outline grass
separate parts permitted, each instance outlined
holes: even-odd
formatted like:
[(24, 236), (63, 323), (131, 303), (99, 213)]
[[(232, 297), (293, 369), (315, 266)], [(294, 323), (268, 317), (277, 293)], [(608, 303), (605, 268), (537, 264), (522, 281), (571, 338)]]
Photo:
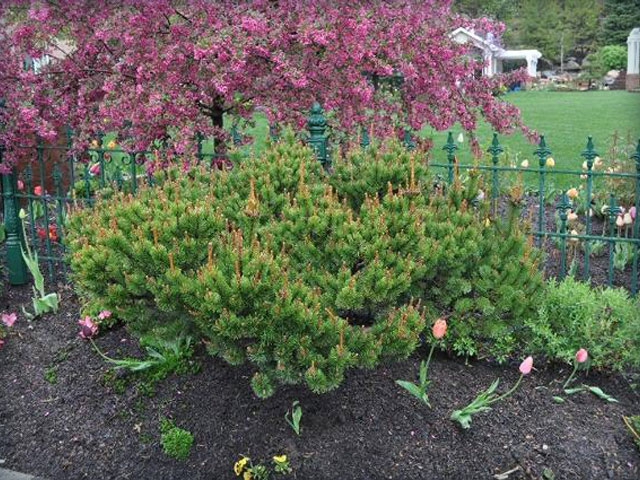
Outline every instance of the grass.
[[(596, 150), (605, 161), (610, 157), (614, 136), (618, 136), (620, 144), (626, 146), (629, 151), (640, 138), (640, 94), (621, 91), (561, 92), (537, 91), (511, 92), (505, 99), (520, 108), (525, 124), (544, 135), (556, 164), (556, 170), (580, 170), (584, 159), (580, 155), (586, 146), (588, 136), (592, 135)], [(519, 165), (526, 158), (532, 168), (537, 168), (537, 160), (533, 153), (537, 146), (530, 143), (521, 132), (498, 137), (505, 151), (502, 157), (503, 163)], [(254, 127), (245, 132), (254, 138), (253, 146), (246, 148), (260, 154), (268, 138), (268, 126), (266, 118), (260, 114), (256, 114)], [(446, 154), (441, 149), (446, 142), (448, 131), (438, 132), (430, 128), (424, 128), (420, 135), (432, 138), (434, 142), (433, 159), (439, 163), (446, 163)], [(486, 122), (481, 122), (476, 134), (484, 152), (492, 140), (493, 130)], [(579, 183), (578, 175), (558, 175), (548, 181), (559, 188), (568, 188)], [(473, 158), (469, 147), (468, 136), (464, 133), (464, 143), (459, 145), (457, 154), (462, 163), (473, 163)], [(457, 124), (450, 130), (456, 139), (463, 129)], [(525, 178), (529, 185), (538, 181), (534, 174), (528, 174)], [(490, 162), (487, 154), (483, 162)]]
[[(640, 137), (640, 94), (622, 91), (564, 92), (525, 91), (508, 94), (505, 98), (521, 110), (524, 123), (545, 136), (548, 145), (556, 162), (556, 167), (564, 169), (579, 169), (584, 159), (580, 155), (586, 146), (587, 136), (592, 135), (597, 150), (604, 159), (612, 144), (614, 134), (637, 141)], [(513, 155), (517, 153), (519, 160), (528, 159), (532, 164), (534, 148), (521, 133), (500, 137), (501, 142)], [(484, 122), (478, 129), (477, 135), (481, 145), (487, 147), (492, 137), (492, 129)], [(433, 137), (436, 146), (444, 145), (446, 141), (446, 132), (438, 132), (428, 131)], [(468, 147), (460, 156), (470, 158)], [(458, 127), (451, 130), (456, 135), (463, 130)]]

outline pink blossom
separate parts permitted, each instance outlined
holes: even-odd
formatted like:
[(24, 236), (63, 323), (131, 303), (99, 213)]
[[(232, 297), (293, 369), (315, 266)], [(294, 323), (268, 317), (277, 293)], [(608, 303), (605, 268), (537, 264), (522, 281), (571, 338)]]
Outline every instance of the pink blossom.
[(575, 356), (576, 362), (581, 363), (583, 363), (587, 361), (588, 357), (588, 352), (586, 349), (582, 348), (577, 351)]
[(42, 196), (43, 194), (43, 187), (39, 185), (38, 185), (34, 187), (34, 195), (38, 196)]
[(533, 365), (533, 358), (529, 355), (521, 364), (519, 368), (520, 371), (522, 375), (527, 375), (531, 372)]
[(98, 325), (93, 322), (90, 316), (86, 316), (78, 322), (81, 327), (79, 334), (80, 337), (84, 339), (89, 339), (96, 335), (98, 331)]
[(14, 312), (9, 314), (3, 313), (1, 316), (1, 320), (4, 325), (8, 327), (12, 327), (17, 319), (17, 314)]
[(101, 320), (104, 320), (111, 317), (112, 316), (112, 312), (108, 310), (103, 310), (98, 314), (98, 318)]
[(634, 221), (636, 217), (636, 208), (637, 207), (633, 206), (629, 209), (629, 212), (631, 216), (631, 217)]
[(24, 182), (21, 180), (17, 180), (17, 190), (19, 191), (23, 191), (25, 186), (24, 187)]

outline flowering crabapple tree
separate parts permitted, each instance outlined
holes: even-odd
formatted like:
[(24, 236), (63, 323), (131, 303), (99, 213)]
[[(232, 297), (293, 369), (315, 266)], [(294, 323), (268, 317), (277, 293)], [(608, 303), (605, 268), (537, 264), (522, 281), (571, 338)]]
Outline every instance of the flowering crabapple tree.
[[(0, 97), (6, 104), (0, 111), (0, 141), (7, 146), (6, 162), (13, 162), (17, 153), (10, 148), (34, 133), (46, 141), (53, 141), (65, 125), (74, 129), (77, 149), (85, 147), (98, 132), (117, 131), (124, 148), (140, 151), (159, 139), (180, 154), (195, 148), (193, 139), (199, 134), (224, 139), (223, 118), (229, 116), (236, 121), (250, 122), (257, 106), (264, 111), (271, 122), (302, 125), (312, 102), (321, 102), (334, 128), (354, 133), (364, 126), (380, 136), (396, 133), (403, 128), (418, 130), (427, 125), (444, 130), (459, 121), (466, 130), (473, 131), (482, 115), (501, 133), (522, 127), (518, 110), (498, 97), (506, 85), (524, 78), (524, 72), (487, 78), (475, 74), (483, 67), (466, 45), (457, 44), (448, 34), (458, 26), (474, 28), (476, 32), (500, 34), (503, 27), (482, 19), (469, 21), (450, 12), (451, 0), (357, 0), (352, 2), (281, 0), (230, 1), (186, 0), (2, 0), (0, 7)], [(47, 54), (51, 60), (34, 69), (24, 68), (25, 58), (42, 59)], [(400, 88), (389, 88), (388, 78), (402, 79)]]

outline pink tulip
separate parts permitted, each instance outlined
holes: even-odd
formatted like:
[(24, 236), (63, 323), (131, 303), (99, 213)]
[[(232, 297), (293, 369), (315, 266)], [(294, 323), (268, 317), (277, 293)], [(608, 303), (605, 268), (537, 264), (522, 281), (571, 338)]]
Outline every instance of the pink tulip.
[(43, 190), (42, 186), (38, 185), (34, 187), (34, 194), (37, 196), (42, 196), (43, 192)]
[(632, 219), (635, 220), (636, 216), (636, 207), (634, 206), (629, 209), (629, 214), (630, 214)]
[(432, 328), (432, 332), (434, 337), (437, 339), (441, 339), (445, 336), (447, 329), (447, 323), (445, 319), (443, 318), (439, 318), (434, 324)]
[(8, 314), (4, 313), (1, 316), (1, 320), (4, 325), (8, 327), (12, 327), (17, 319), (17, 315), (16, 313), (12, 313)]
[(96, 163), (89, 168), (89, 174), (95, 176), (100, 175), (101, 170), (100, 165), (100, 163)]
[(581, 363), (583, 363), (587, 361), (588, 357), (588, 352), (586, 349), (582, 348), (577, 351), (577, 352), (575, 356), (576, 362)]
[(104, 310), (99, 313), (98, 317), (100, 320), (104, 320), (111, 317), (112, 316), (112, 312), (108, 310)]
[(89, 339), (96, 335), (98, 331), (98, 325), (94, 323), (91, 318), (91, 317), (87, 316), (78, 322), (81, 327), (79, 334), (80, 337), (84, 339)]
[(17, 190), (19, 191), (23, 191), (24, 189), (24, 182), (21, 180), (17, 180)]
[(527, 375), (531, 372), (533, 365), (533, 359), (530, 355), (522, 362), (519, 368), (520, 371), (522, 375)]

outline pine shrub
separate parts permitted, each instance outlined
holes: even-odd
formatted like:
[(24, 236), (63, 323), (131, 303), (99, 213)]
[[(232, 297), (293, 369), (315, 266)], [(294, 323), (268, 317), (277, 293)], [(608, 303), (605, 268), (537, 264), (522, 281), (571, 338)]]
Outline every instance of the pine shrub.
[(517, 346), (523, 320), (534, 312), (542, 281), (537, 269), (538, 255), (514, 223), (487, 222), (486, 210), (477, 197), (480, 179), (475, 172), (462, 181), (459, 177), (449, 190), (433, 189), (427, 167), (396, 144), (357, 152), (337, 164), (334, 176), (327, 177), (309, 149), (288, 138), (272, 147), (262, 158), (249, 158), (237, 163), (233, 170), (212, 172), (196, 169), (184, 174), (172, 170), (157, 175), (154, 187), (143, 187), (137, 197), (121, 194), (88, 210), (79, 210), (71, 217), (68, 237), (71, 249), (71, 264), (78, 291), (92, 305), (110, 310), (140, 336), (164, 325), (180, 325), (190, 335), (204, 339), (208, 351), (235, 365), (248, 361), (257, 367), (251, 386), (260, 397), (272, 395), (278, 384), (305, 382), (312, 391), (322, 393), (337, 387), (350, 367), (374, 367), (386, 358), (406, 358), (417, 347), (424, 326), (445, 313), (452, 324), (450, 345), (461, 354), (489, 353), (504, 356)]

